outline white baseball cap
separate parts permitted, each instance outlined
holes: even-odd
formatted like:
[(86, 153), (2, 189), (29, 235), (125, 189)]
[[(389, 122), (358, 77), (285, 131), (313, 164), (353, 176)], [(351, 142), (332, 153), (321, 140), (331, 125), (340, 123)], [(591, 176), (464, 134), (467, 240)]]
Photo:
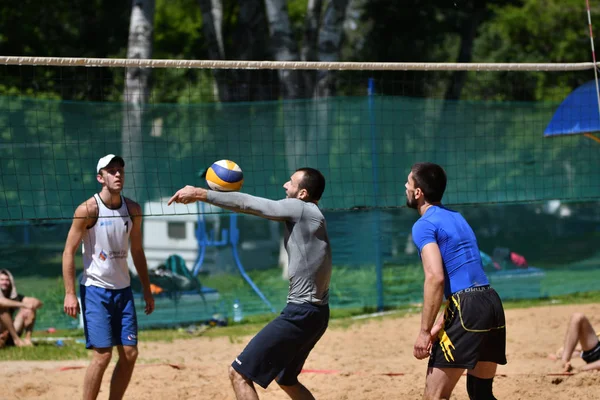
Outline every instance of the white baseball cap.
[(125, 166), (125, 163), (123, 159), (119, 156), (117, 156), (113, 154), (109, 154), (105, 156), (101, 158), (100, 158), (97, 164), (97, 173), (99, 173), (102, 168), (104, 168), (113, 161), (117, 161), (123, 166)]

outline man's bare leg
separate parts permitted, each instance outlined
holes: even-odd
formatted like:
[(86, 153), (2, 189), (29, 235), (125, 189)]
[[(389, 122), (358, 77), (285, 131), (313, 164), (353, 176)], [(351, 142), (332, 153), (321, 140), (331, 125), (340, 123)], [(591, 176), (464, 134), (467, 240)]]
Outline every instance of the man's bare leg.
[(0, 332), (0, 348), (2, 348), (4, 347), (9, 336), (9, 332), (7, 330), (3, 330), (5, 331)]
[(598, 342), (598, 338), (588, 319), (581, 313), (575, 313), (572, 316), (567, 329), (561, 360), (563, 365), (563, 370), (569, 373), (572, 369), (570, 362), (573, 352), (579, 342), (583, 351), (590, 350), (596, 346)]
[(312, 394), (305, 386), (299, 382), (294, 385), (281, 385), (280, 383), (280, 388), (286, 392), (291, 399), (296, 400), (316, 400)]
[(130, 381), (138, 355), (138, 351), (137, 346), (117, 346), (119, 358), (112, 375), (109, 400), (118, 400), (122, 399)]
[(465, 369), (457, 368), (433, 368), (428, 368), (427, 373), (425, 391), (423, 397), (424, 400), (428, 400), (449, 399), (453, 390)]
[(83, 397), (84, 400), (94, 400), (97, 398), (101, 385), (103, 376), (106, 369), (110, 362), (112, 355), (112, 347), (107, 348), (94, 348), (92, 360), (87, 369), (84, 380)]
[[(41, 306), (41, 302), (34, 298), (29, 297), (25, 297), (23, 300), (24, 303), (29, 305), (32, 307), (28, 309), (20, 309), (18, 316), (20, 315), (22, 325), (18, 328), (16, 328), (19, 333), (24, 333), (23, 341), (28, 344), (32, 344), (31, 339), (33, 330), (35, 325), (36, 317), (36, 310)], [(16, 321), (14, 325), (17, 325)]]
[(32, 345), (31, 337), (33, 329), (35, 322), (35, 318), (36, 314), (34, 310), (21, 308), (15, 317), (14, 321), (14, 325), (15, 329), (20, 337), (24, 332), (24, 337), (20, 340), (26, 345)]
[(259, 399), (253, 382), (238, 372), (231, 366), (229, 366), (229, 377), (231, 381), (234, 392), (237, 400), (257, 400)]
[(470, 375), (483, 379), (490, 379), (494, 378), (496, 373), (498, 363), (488, 362), (482, 362), (477, 362), (476, 367), (466, 372)]
[(4, 328), (8, 331), (10, 336), (12, 339), (15, 346), (20, 347), (27, 345), (20, 340), (19, 334), (15, 328), (12, 318), (11, 314), (5, 309), (0, 309), (0, 322)]

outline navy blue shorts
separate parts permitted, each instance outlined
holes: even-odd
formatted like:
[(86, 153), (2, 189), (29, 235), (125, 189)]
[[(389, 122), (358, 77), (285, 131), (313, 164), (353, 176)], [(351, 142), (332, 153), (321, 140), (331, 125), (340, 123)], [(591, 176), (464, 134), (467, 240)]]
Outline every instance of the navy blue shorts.
[(84, 326), (84, 331), (86, 339), (86, 348), (107, 348), (120, 345), (136, 346), (138, 341), (137, 319), (131, 287), (114, 290), (91, 286), (80, 285), (80, 293)]
[(308, 304), (298, 304), (288, 303), (279, 316), (264, 327), (250, 342), (232, 364), (233, 368), (242, 375), (266, 389), (276, 377), (279, 385), (290, 386), (298, 383), (298, 377), (309, 354), (312, 349), (327, 329), (329, 318), (329, 305), (319, 306)]

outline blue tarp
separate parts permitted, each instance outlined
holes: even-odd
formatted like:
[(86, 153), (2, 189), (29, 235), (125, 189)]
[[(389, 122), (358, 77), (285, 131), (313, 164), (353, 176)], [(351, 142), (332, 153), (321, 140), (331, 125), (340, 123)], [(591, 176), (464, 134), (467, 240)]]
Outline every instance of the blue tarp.
[(572, 134), (580, 134), (596, 132), (600, 132), (600, 117), (598, 109), (598, 101), (595, 81), (589, 81), (576, 89), (561, 103), (544, 132), (544, 137)]

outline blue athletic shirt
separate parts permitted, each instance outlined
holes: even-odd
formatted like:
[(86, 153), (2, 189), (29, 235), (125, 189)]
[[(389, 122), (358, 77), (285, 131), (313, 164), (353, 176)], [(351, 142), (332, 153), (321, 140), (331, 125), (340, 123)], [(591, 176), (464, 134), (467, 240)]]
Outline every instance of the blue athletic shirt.
[(471, 227), (460, 213), (441, 206), (431, 206), (414, 224), (412, 230), (413, 240), (420, 254), (424, 246), (430, 243), (438, 243), (443, 262), (445, 281), (444, 293), (447, 299), (455, 292), (468, 288), (490, 284), (483, 269), (481, 258), (475, 235)]

